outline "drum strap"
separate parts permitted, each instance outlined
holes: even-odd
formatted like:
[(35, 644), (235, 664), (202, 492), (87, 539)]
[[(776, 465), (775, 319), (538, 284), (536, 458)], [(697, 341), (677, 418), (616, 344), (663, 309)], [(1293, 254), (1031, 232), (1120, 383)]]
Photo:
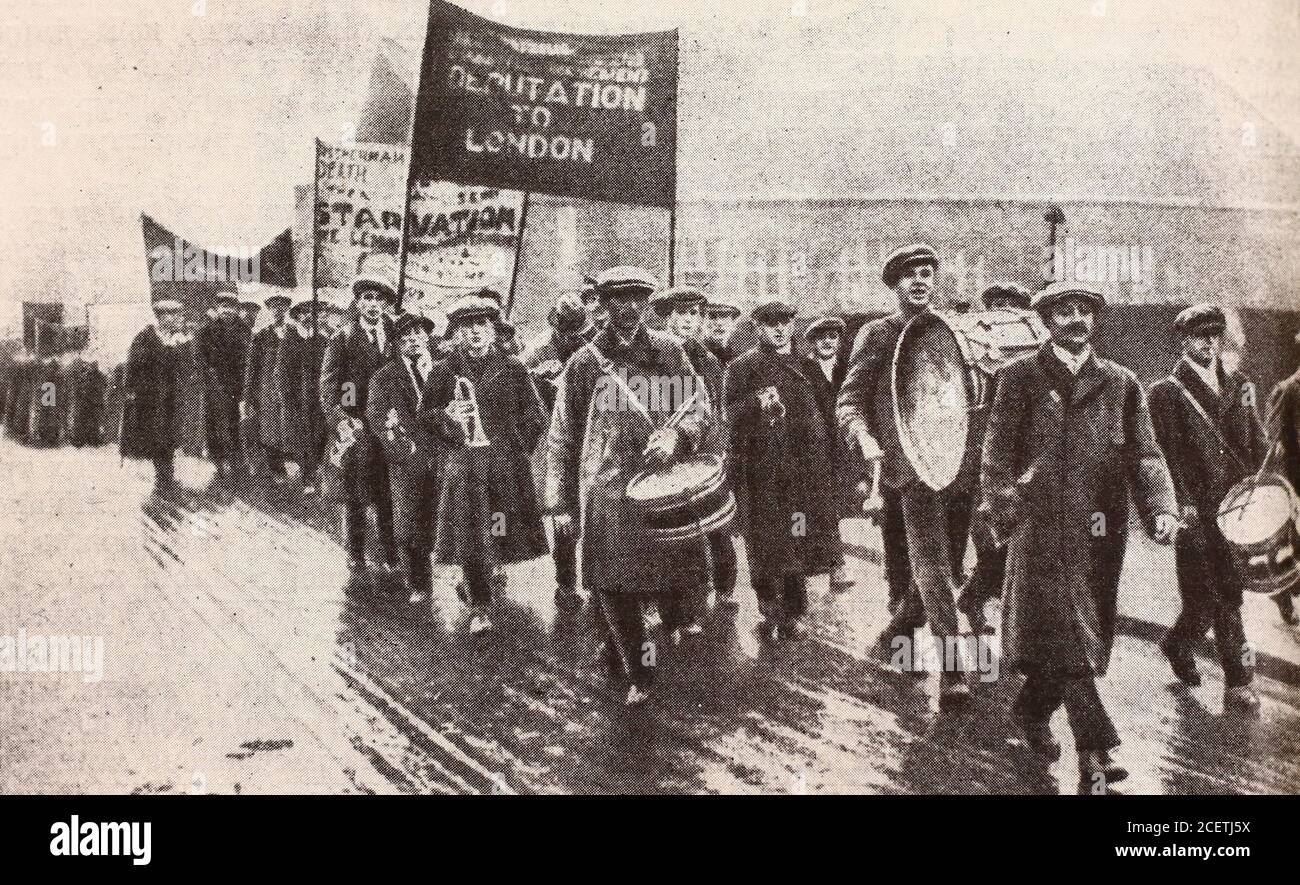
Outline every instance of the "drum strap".
[(1204, 420), (1216, 436), (1223, 449), (1237, 461), (1239, 465), (1248, 470), (1252, 469), (1246, 459), (1243, 459), (1221, 433), (1216, 423), (1201, 404), (1187, 388), (1180, 379), (1171, 374), (1170, 379), (1196, 411)]

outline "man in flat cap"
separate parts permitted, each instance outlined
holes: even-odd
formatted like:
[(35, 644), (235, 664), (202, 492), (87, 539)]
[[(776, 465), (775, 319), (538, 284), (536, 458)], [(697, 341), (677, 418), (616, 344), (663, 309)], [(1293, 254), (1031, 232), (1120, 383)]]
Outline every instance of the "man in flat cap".
[[(557, 533), (576, 531), (580, 539), (584, 583), (598, 601), (607, 632), (606, 663), (627, 681), (626, 704), (641, 704), (655, 672), (658, 646), (647, 637), (642, 608), (651, 596), (658, 596), (664, 631), (676, 628), (679, 568), (701, 561), (704, 539), (670, 542), (654, 539), (642, 513), (627, 501), (626, 486), (636, 473), (694, 453), (707, 437), (714, 412), (706, 406), (686, 410), (674, 428), (663, 426), (693, 395), (706, 390), (681, 345), (668, 336), (645, 328), (642, 315), (658, 282), (646, 271), (633, 267), (615, 267), (601, 274), (596, 285), (610, 320), (596, 338), (572, 357), (563, 375), (548, 436), (546, 506), (554, 516)], [(664, 393), (634, 405), (628, 393), (653, 389)]]
[(603, 329), (608, 319), (608, 313), (599, 296), (596, 286), (596, 280), (591, 277), (584, 277), (580, 291), (581, 300), (588, 313), (589, 319), (592, 325), (597, 331)]
[(986, 310), (1030, 310), (1031, 298), (1028, 292), (1022, 287), (1014, 283), (996, 283), (986, 288), (980, 298)]
[(247, 335), (251, 338), (252, 334), (262, 307), (261, 302), (251, 294), (241, 293), (238, 297), (237, 307), (238, 317), (247, 329)]
[(215, 467), (218, 479), (225, 479), (231, 470), (243, 465), (244, 461), (240, 440), (240, 424), (239, 405), (242, 400), (251, 329), (239, 318), (240, 296), (233, 292), (222, 292), (217, 295), (216, 316), (208, 320), (197, 333), (195, 347), (196, 357), (203, 375), (204, 407), (207, 452)]
[(136, 335), (129, 349), (123, 376), (123, 411), (119, 445), (123, 458), (150, 460), (154, 467), (155, 493), (168, 494), (174, 490), (174, 456), (178, 441), (177, 437), (179, 401), (180, 345), (184, 339), (184, 311), (181, 302), (171, 299), (161, 299), (153, 303), (155, 321)]
[(915, 630), (928, 621), (941, 664), (940, 704), (964, 704), (971, 695), (964, 678), (966, 668), (959, 640), (955, 595), (969, 532), (969, 491), (961, 481), (938, 493), (921, 480), (902, 449), (895, 415), (892, 385), (892, 361), (902, 331), (909, 322), (930, 310), (938, 268), (938, 257), (932, 248), (923, 243), (902, 247), (889, 255), (882, 270), (882, 281), (897, 293), (899, 311), (865, 325), (858, 333), (837, 403), (837, 416), (848, 438), (855, 441), (867, 463), (881, 457), (881, 496), (884, 502), (881, 520), (892, 616), (878, 643), (895, 661), (901, 656), (907, 669), (923, 673), (922, 658), (913, 647)]
[(1255, 385), (1239, 371), (1226, 369), (1221, 359), (1226, 320), (1222, 307), (1205, 302), (1183, 310), (1174, 321), (1174, 334), (1183, 354), (1170, 376), (1154, 384), (1148, 396), (1156, 435), (1169, 466), (1185, 529), (1179, 532), (1175, 545), (1177, 574), (1182, 603), (1181, 613), (1160, 644), (1178, 678), (1188, 685), (1201, 684), (1193, 651), (1212, 625), (1224, 674), (1224, 707), (1249, 712), (1259, 707), (1241, 615), (1243, 584), (1229, 547), (1217, 524), (1218, 507), (1232, 486), (1258, 469), (1266, 454), (1267, 444), (1256, 401)]
[(838, 544), (838, 521), (831, 496), (825, 420), (793, 344), (795, 307), (777, 298), (757, 303), (751, 314), (759, 333), (758, 344), (731, 362), (724, 375), (723, 413), (727, 424), (729, 464), (753, 586), (763, 620), (759, 627), (764, 639), (797, 638), (803, 635), (807, 577), (832, 571)]
[[(694, 371), (705, 382), (709, 402), (715, 413), (720, 411), (722, 402), (723, 368), (717, 358), (699, 338), (702, 324), (702, 312), (707, 300), (704, 291), (692, 286), (680, 286), (657, 292), (650, 303), (665, 323), (664, 331), (682, 346)], [(732, 607), (737, 573), (737, 561), (734, 544), (736, 531), (734, 524), (708, 534), (713, 583), (717, 605)], [(704, 612), (708, 585), (702, 580), (698, 586), (680, 588), (688, 596), (684, 601), (683, 632), (694, 635), (703, 632), (698, 620)], [(720, 421), (714, 423), (698, 450), (725, 458), (725, 442)]]
[(735, 300), (723, 295), (716, 295), (707, 299), (704, 309), (705, 320), (703, 326), (702, 336), (705, 343), (717, 358), (724, 369), (737, 355), (731, 343), (734, 336), (737, 322), (743, 312)]
[(982, 453), (981, 486), (994, 533), (1009, 543), (1003, 624), (1003, 663), (1026, 675), (1013, 709), (1031, 747), (1047, 759), (1057, 759), (1060, 750), (1050, 731), (1050, 716), (1064, 703), (1079, 754), (1080, 792), (1100, 793), (1128, 774), (1110, 755), (1121, 742), (1098, 694), (1096, 680), (1106, 673), (1114, 635), (1118, 586), (1127, 539), (1131, 495), (1154, 541), (1170, 544), (1179, 523), (1173, 485), (1153, 429), (1145, 392), (1133, 372), (1094, 354), (1091, 345), (1097, 313), (1106, 303), (1101, 293), (1078, 283), (1056, 282), (1039, 292), (1032, 301), (1052, 337), (1036, 351), (1001, 368)]
[[(296, 293), (287, 313), (284, 336), (278, 347), (273, 372), (274, 384), (281, 407), (282, 444), (285, 456), (300, 464), (304, 494), (314, 494), (317, 487), (318, 471), (326, 443), (325, 419), (320, 410), (320, 400), (318, 387), (326, 340), (323, 317), (329, 307), (326, 301), (313, 301), (312, 292), (308, 289)], [(312, 318), (314, 302), (320, 328), (314, 331)]]
[(831, 496), (834, 503), (837, 528), (832, 541), (835, 566), (830, 579), (831, 590), (846, 591), (853, 583), (845, 567), (842, 542), (838, 529), (838, 520), (843, 514), (841, 504), (842, 470), (846, 462), (843, 439), (836, 413), (836, 403), (847, 367), (841, 348), (845, 326), (844, 319), (828, 316), (815, 319), (804, 332), (811, 351), (802, 361), (803, 372), (811, 383), (826, 426), (828, 471)]
[[(1300, 490), (1300, 369), (1277, 384), (1270, 395), (1269, 416), (1269, 431), (1279, 447), (1278, 465), (1285, 477), (1295, 489)], [(1282, 593), (1273, 597), (1283, 621), (1292, 626), (1300, 625), (1293, 598), (1300, 594), (1300, 587), (1294, 594)], [(1300, 346), (1300, 333), (1293, 340)]]
[(531, 376), (521, 360), (499, 348), (500, 308), (490, 297), (470, 296), (451, 305), (447, 322), (455, 345), (447, 358), (435, 363), (423, 391), (420, 414), (429, 430), (440, 440), (446, 452), (437, 509), (435, 561), (460, 567), (470, 612), (469, 631), (475, 634), (491, 628), (490, 611), (494, 583), (504, 590), (505, 576), (494, 582), (494, 572), (505, 565), (526, 561), (547, 554), (548, 545), (529, 459), (546, 427), (546, 417)]
[(338, 465), (341, 470), (350, 569), (359, 575), (366, 571), (365, 539), (367, 505), (375, 506), (385, 573), (396, 573), (398, 556), (393, 531), (393, 515), (387, 467), (377, 428), (367, 425), (366, 408), (371, 377), (395, 353), (394, 324), (385, 314), (386, 305), (396, 301), (396, 286), (387, 273), (380, 271), (358, 275), (352, 285), (355, 316), (327, 344), (320, 380), (321, 405), (337, 450), (344, 450)]
[(272, 290), (263, 301), (272, 318), (269, 324), (252, 336), (247, 356), (242, 399), (240, 405), (241, 418), (250, 432), (247, 436), (247, 443), (254, 450), (259, 461), (264, 459), (275, 484), (284, 483), (287, 446), (284, 438), (283, 403), (280, 389), (276, 382), (275, 371), (280, 346), (286, 332), (286, 316), (293, 299), (287, 290)]
[(433, 366), (428, 344), (433, 323), (416, 313), (402, 313), (394, 323), (393, 338), (398, 352), (371, 375), (366, 406), (366, 420), (382, 447), (387, 468), (393, 511), (393, 528), (407, 593), (412, 605), (427, 601), (432, 587), (430, 559), (433, 539), (434, 511), (437, 500), (440, 447), (418, 416), (424, 387)]
[[(549, 329), (528, 345), (521, 358), (532, 376), (542, 402), (544, 413), (549, 417), (552, 413), (562, 373), (570, 357), (583, 345), (595, 337), (597, 330), (580, 294), (565, 293), (560, 296), (548, 315)], [(556, 580), (555, 599), (560, 606), (571, 607), (582, 601), (577, 588), (576, 557), (576, 538), (570, 533), (563, 536), (556, 535), (552, 548)], [(537, 475), (545, 475), (545, 446), (538, 446), (534, 454)]]

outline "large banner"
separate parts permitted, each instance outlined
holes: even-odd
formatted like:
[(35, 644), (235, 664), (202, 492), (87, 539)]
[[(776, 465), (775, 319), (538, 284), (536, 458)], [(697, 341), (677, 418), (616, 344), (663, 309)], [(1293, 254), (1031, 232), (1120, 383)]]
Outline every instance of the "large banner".
[[(412, 186), (403, 308), (440, 319), (444, 303), (485, 286), (507, 294), (523, 222), (522, 192), (438, 182)], [(316, 178), (317, 289), (347, 291), (359, 272), (396, 273), (401, 240), (407, 153), (405, 147), (382, 144), (326, 145), (318, 144)]]
[(579, 35), (512, 28), (487, 20), (440, 0), (432, 0), (413, 129), (412, 182), (456, 181), (593, 200), (672, 208), (676, 190), (676, 113), (678, 36), (676, 31), (631, 35)]

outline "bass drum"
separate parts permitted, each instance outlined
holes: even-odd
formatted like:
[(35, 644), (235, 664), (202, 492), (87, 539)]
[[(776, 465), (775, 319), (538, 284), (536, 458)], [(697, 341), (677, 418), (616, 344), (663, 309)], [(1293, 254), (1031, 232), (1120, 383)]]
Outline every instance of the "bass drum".
[(1037, 350), (1049, 335), (1036, 314), (1030, 311), (998, 310), (967, 313), (926, 312), (911, 320), (900, 335), (892, 365), (894, 415), (903, 452), (923, 482), (935, 491), (946, 489), (957, 477), (966, 458), (973, 412), (989, 408), (994, 373), (1011, 360)]

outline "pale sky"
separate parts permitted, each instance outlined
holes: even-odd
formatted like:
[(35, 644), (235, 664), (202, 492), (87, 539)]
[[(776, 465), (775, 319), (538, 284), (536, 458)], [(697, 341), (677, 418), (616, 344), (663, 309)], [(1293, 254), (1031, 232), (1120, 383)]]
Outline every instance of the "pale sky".
[[(310, 182), (313, 137), (339, 138), (357, 114), (380, 35), (419, 45), (428, 6), (415, 0), (0, 0), (0, 196), (0, 302), (70, 293), (70, 301), (119, 300), (125, 291), (147, 293), (138, 216), (143, 211), (205, 246), (260, 246), (291, 223), (293, 185)], [(838, 25), (843, 44), (825, 51), (918, 55), (1083, 56), (1102, 64), (1162, 59), (1207, 67), (1300, 143), (1300, 78), (1295, 60), (1300, 39), (1300, 0), (1064, 0), (1056, 3), (990, 0), (943, 4), (895, 0), (752, 0), (704, 3), (589, 0), (467, 0), (461, 5), (510, 24), (560, 30), (618, 32), (682, 27), (684, 58), (696, 40), (741, 53), (760, 35), (775, 37), (810, 27)], [(801, 73), (816, 68), (815, 59), (801, 57), (790, 65)]]

